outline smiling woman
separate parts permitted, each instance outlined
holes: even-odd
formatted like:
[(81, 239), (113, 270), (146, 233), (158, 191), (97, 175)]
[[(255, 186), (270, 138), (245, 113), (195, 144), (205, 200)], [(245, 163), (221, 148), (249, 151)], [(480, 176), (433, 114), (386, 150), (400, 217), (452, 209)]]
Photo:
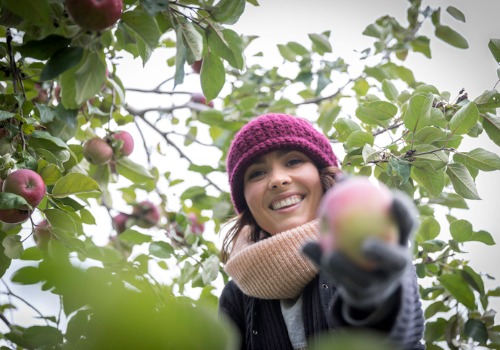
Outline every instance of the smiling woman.
[(225, 269), (232, 280), (226, 284), (219, 301), (219, 310), (233, 321), (240, 331), (241, 349), (305, 349), (320, 334), (345, 327), (353, 327), (381, 331), (389, 348), (419, 349), (423, 328), (423, 319), (415, 272), (411, 265), (406, 244), (413, 230), (414, 215), (408, 204), (390, 199), (402, 244), (390, 244), (374, 239), (364, 252), (371, 257), (377, 256), (372, 269), (366, 271), (341, 252), (323, 252), (318, 240), (319, 228), (317, 213), (325, 193), (341, 179), (337, 159), (327, 138), (313, 127), (307, 120), (284, 114), (266, 114), (253, 119), (236, 134), (227, 157), (227, 166), (232, 200), (238, 215), (225, 237), (222, 253), (226, 264)]

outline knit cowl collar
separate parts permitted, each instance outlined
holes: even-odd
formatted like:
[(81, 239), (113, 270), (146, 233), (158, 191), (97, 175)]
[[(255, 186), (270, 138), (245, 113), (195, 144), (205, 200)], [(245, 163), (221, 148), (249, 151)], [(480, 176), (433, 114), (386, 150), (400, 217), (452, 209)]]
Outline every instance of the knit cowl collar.
[(306, 257), (302, 254), (301, 249), (306, 242), (318, 239), (318, 219), (292, 229), (277, 234), (257, 242), (248, 241), (249, 230), (244, 228), (240, 233), (235, 243), (229, 259), (226, 264), (225, 270), (238, 286), (244, 294), (262, 299), (286, 299), (299, 297), (304, 287), (319, 273), (317, 267)]

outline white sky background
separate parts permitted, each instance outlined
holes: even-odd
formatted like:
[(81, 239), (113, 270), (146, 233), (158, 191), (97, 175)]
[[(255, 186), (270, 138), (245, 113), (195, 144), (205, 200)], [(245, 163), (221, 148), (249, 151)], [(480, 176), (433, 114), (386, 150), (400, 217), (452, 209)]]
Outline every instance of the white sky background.
[[(299, 1), (295, 0), (259, 0), (261, 4), (258, 8), (248, 4), (240, 20), (232, 29), (241, 34), (260, 36), (249, 48), (251, 53), (262, 51), (265, 59), (259, 59), (259, 63), (269, 67), (279, 65), (283, 62), (276, 45), (294, 41), (310, 46), (308, 34), (330, 30), (333, 49), (333, 58), (342, 57), (355, 68), (357, 56), (356, 52), (372, 46), (374, 40), (361, 34), (366, 26), (385, 14), (396, 17), (402, 24), (406, 23), (406, 12), (408, 5), (407, 0), (352, 0), (348, 1), (320, 0)], [(500, 28), (497, 17), (500, 12), (500, 0), (450, 0), (446, 1), (424, 1), (425, 5), (442, 6), (441, 21), (456, 30), (468, 39), (470, 48), (466, 50), (456, 49), (436, 39), (433, 34), (433, 27), (428, 22), (421, 31), (431, 38), (432, 59), (428, 59), (421, 54), (411, 54), (404, 64), (413, 71), (417, 80), (435, 85), (441, 91), (449, 91), (453, 97), (463, 88), (474, 98), (495, 85), (497, 64), (492, 57), (487, 46), (489, 38), (500, 38)], [(482, 201), (468, 201), (470, 211), (454, 210), (453, 215), (471, 221), (475, 231), (485, 230), (491, 233), (498, 244), (491, 247), (482, 244), (468, 243), (464, 248), (470, 252), (470, 260), (473, 268), (494, 276), (497, 280), (487, 282), (487, 287), (500, 286), (500, 234), (497, 213), (500, 202), (500, 172), (480, 173), (477, 179), (477, 188)], [(173, 54), (171, 50), (167, 52), (156, 52), (144, 68), (140, 59), (132, 60), (126, 55), (116, 72), (126, 87), (151, 89), (173, 75), (173, 70), (166, 68), (165, 60)], [(59, 303), (47, 295), (39, 295), (35, 301), (29, 296), (37, 293), (38, 288), (13, 285), (12, 289), (32, 302), (46, 314), (55, 314)], [(128, 93), (127, 102), (135, 108), (167, 106), (171, 103), (170, 96), (160, 95)], [(182, 172), (187, 162), (179, 159), (175, 150), (163, 147), (167, 155), (154, 158), (154, 164), (164, 170), (170, 168), (180, 178), (187, 174)], [(107, 212), (96, 213), (99, 228), (94, 236), (97, 243), (106, 244), (111, 228)], [(130, 159), (142, 163), (146, 160), (137, 129), (130, 124), (127, 128), (135, 137), (137, 147)], [(483, 137), (463, 145), (469, 150), (480, 146), (499, 154), (500, 148)], [(178, 91), (200, 91), (199, 75), (189, 75)], [(457, 21), (443, 11), (450, 4), (465, 12), (466, 24)], [(190, 150), (189, 154), (196, 164), (206, 164), (212, 162), (205, 153)], [(214, 178), (219, 186), (228, 189), (226, 176)], [(115, 198), (115, 209), (128, 211), (120, 198)], [(155, 134), (148, 135), (148, 141), (162, 142)], [(190, 186), (199, 184), (198, 179), (186, 178)], [(27, 322), (32, 323), (32, 312), (27, 310), (25, 316)], [(298, 114), (307, 118), (308, 108), (299, 109)], [(212, 232), (206, 232), (220, 244), (221, 238)], [(182, 185), (173, 189), (172, 196), (180, 194)], [(491, 307), (500, 310), (500, 300), (495, 300)], [(334, 145), (335, 152), (342, 152), (341, 145)], [(13, 265), (7, 275), (19, 266)], [(183, 139), (179, 138), (177, 143), (182, 144)], [(216, 108), (221, 102), (216, 100)]]

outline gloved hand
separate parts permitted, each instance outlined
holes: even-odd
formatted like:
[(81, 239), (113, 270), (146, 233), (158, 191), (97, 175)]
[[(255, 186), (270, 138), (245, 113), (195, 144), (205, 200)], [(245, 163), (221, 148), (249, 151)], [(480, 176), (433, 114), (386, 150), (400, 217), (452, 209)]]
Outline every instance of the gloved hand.
[(308, 242), (302, 249), (303, 253), (317, 265), (321, 271), (334, 282), (341, 297), (348, 304), (359, 309), (369, 309), (384, 302), (398, 287), (400, 277), (411, 263), (411, 253), (408, 246), (417, 225), (417, 214), (415, 205), (407, 195), (398, 191), (394, 191), (394, 198), (391, 208), (391, 212), (399, 228), (399, 245), (390, 245), (376, 238), (365, 239), (362, 249), (364, 256), (374, 262), (376, 267), (374, 270), (366, 270), (353, 263), (346, 255), (338, 251), (324, 254), (319, 242)]

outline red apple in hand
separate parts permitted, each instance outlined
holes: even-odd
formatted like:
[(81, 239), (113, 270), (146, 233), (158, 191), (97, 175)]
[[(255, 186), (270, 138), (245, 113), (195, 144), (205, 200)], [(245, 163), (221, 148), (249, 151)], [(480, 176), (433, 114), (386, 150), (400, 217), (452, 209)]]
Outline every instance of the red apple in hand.
[(98, 166), (106, 164), (112, 159), (113, 155), (113, 150), (111, 146), (103, 139), (99, 137), (95, 137), (88, 140), (84, 143), (83, 150), (83, 154), (89, 163), (93, 164)]
[(338, 250), (342, 252), (356, 264), (365, 269), (374, 269), (374, 264), (363, 256), (362, 251), (363, 242), (370, 237), (378, 238), (389, 244), (397, 244), (399, 240), (399, 232), (398, 227), (391, 214), (391, 208), (393, 196), (388, 187), (381, 183), (374, 184), (366, 177), (359, 177), (350, 178), (338, 183), (324, 195), (317, 213), (320, 220), (320, 229), (321, 233), (320, 242), (322, 249), (326, 253)]
[(134, 140), (132, 136), (129, 132), (125, 131), (118, 131), (118, 132), (111, 134), (114, 139), (123, 141), (123, 142), (119, 150), (120, 155), (124, 156), (128, 156), (133, 152), (134, 148)]
[(140, 202), (136, 204), (133, 208), (132, 216), (135, 218), (135, 222), (137, 226), (144, 228), (150, 228), (154, 226), (159, 222), (160, 218), (160, 212), (157, 206), (153, 203), (149, 201), (145, 200)]
[(211, 101), (207, 103), (207, 99), (206, 98), (203, 94), (199, 93), (193, 93), (191, 99), (192, 102), (198, 103), (206, 105), (210, 107), (214, 107), (214, 105), (213, 101)]
[(19, 169), (9, 174), (3, 182), (2, 188), (3, 192), (13, 193), (22, 197), (33, 207), (36, 207), (44, 197), (46, 190), (45, 184), (41, 176), (33, 170), (27, 169)]
[(93, 31), (100, 31), (113, 25), (120, 19), (123, 8), (123, 0), (66, 0), (65, 5), (68, 13), (77, 25), (85, 29)]

